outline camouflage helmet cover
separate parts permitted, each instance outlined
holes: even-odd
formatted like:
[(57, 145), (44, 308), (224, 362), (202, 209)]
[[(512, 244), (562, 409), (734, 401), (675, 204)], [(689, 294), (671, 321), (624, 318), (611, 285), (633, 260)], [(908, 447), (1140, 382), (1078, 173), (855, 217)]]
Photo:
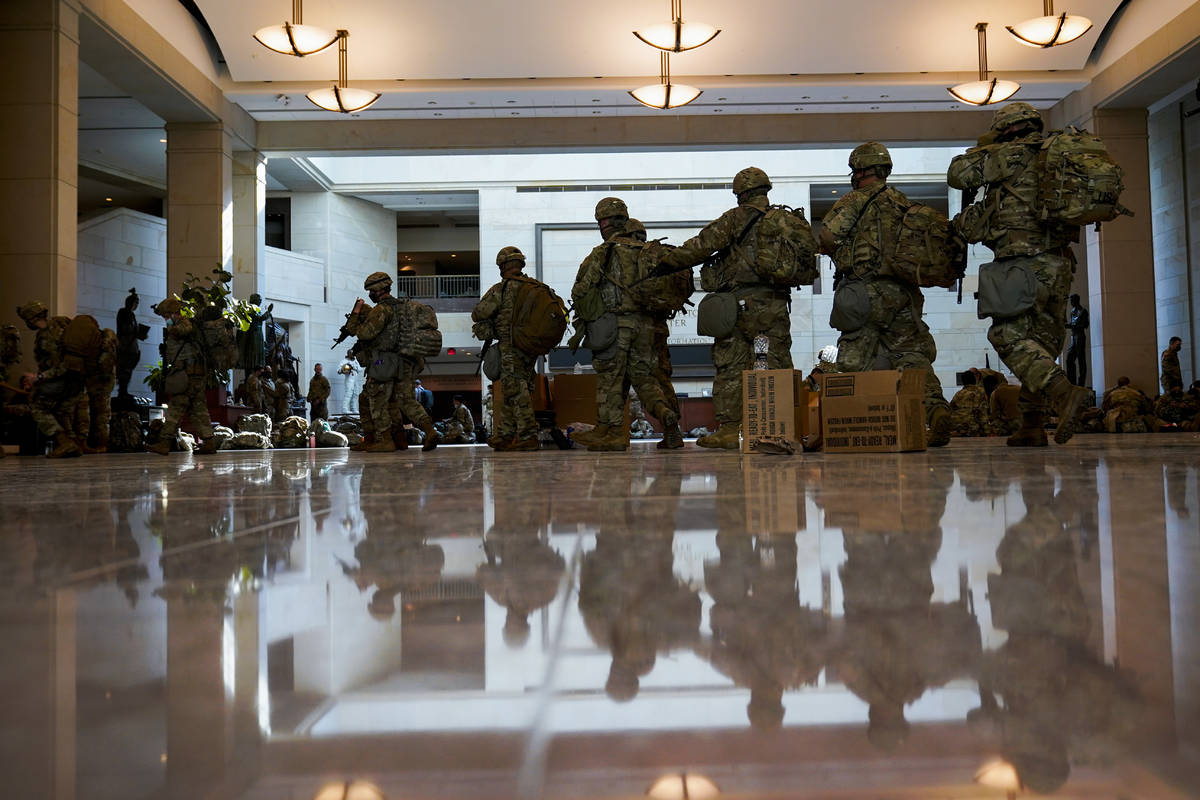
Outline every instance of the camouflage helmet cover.
[(893, 163), (888, 149), (881, 143), (874, 141), (869, 141), (858, 146), (851, 153), (848, 160), (848, 166), (852, 169), (865, 169), (876, 166), (883, 166), (892, 167)]
[(33, 301), (17, 307), (17, 315), (28, 324), (39, 317), (48, 315), (48, 309), (44, 304), (38, 301)]
[(496, 260), (497, 266), (501, 266), (510, 261), (519, 261), (523, 266), (526, 262), (526, 258), (520, 249), (514, 246), (506, 246), (497, 253)]
[(741, 170), (734, 177), (732, 190), (735, 195), (739, 195), (747, 191), (757, 188), (764, 187), (769, 190), (772, 186), (769, 177), (762, 169), (752, 166)]
[(607, 197), (600, 200), (597, 204), (595, 210), (595, 219), (598, 221), (614, 217), (629, 218), (629, 213), (627, 207), (624, 201), (615, 197)]
[(182, 308), (182, 304), (180, 300), (174, 297), (168, 297), (153, 306), (153, 310), (160, 316), (166, 317), (172, 314), (179, 312)]
[(629, 218), (626, 224), (625, 233), (630, 234), (645, 234), (646, 230), (645, 225), (639, 220), (635, 218)]
[(392, 284), (392, 279), (388, 274), (381, 271), (377, 271), (369, 275), (364, 282), (364, 289), (369, 290), (376, 288), (390, 288)]
[(1012, 125), (1027, 121), (1034, 123), (1039, 130), (1043, 128), (1044, 124), (1040, 112), (1026, 102), (1014, 102), (1006, 105), (995, 112), (989, 129), (994, 132), (1002, 132)]

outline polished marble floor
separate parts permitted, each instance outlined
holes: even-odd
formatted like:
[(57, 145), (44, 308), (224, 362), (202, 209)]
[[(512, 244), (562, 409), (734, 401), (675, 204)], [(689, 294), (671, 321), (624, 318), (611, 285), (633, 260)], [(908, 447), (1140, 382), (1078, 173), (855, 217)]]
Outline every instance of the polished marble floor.
[(1200, 798), (1200, 438), (1191, 435), (1079, 436), (1068, 446), (1014, 452), (997, 440), (960, 440), (944, 451), (899, 455), (751, 457), (696, 449), (664, 453), (639, 443), (627, 455), (562, 452), (495, 454), (480, 446), (378, 456), (319, 450), (168, 457), (111, 454), (66, 462), (0, 459), (0, 754), (8, 798), (311, 800), (326, 784), (368, 780), (387, 798), (637, 798), (683, 774), (698, 798), (706, 778), (727, 798), (1005, 798), (1008, 791), (1065, 798)]

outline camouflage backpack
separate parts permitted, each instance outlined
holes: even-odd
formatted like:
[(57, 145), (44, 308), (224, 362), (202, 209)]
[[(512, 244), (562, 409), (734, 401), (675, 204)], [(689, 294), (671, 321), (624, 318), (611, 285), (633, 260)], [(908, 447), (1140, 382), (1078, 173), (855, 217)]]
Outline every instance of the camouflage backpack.
[(559, 344), (567, 328), (567, 309), (561, 298), (546, 284), (527, 278), (518, 282), (516, 288), (518, 294), (514, 302), (512, 320), (512, 345), (529, 355), (544, 355)]
[(440, 354), (442, 347), (442, 336), (438, 326), (437, 314), (431, 306), (409, 299), (402, 304), (399, 331), (398, 351), (405, 356), (416, 357), (432, 357)]
[(1079, 226), (1110, 221), (1122, 214), (1132, 214), (1118, 202), (1123, 189), (1123, 170), (1109, 155), (1101, 139), (1085, 130), (1069, 127), (1044, 138), (1039, 156), (1042, 166), (1038, 191), (1041, 214), (1044, 219)]
[(219, 371), (231, 369), (237, 364), (239, 353), (237, 345), (237, 331), (233, 321), (222, 316), (215, 319), (202, 320), (198, 323), (205, 352), (210, 367)]
[(131, 411), (113, 413), (110, 419), (108, 447), (109, 452), (141, 452), (143, 448), (143, 432), (141, 420), (137, 412)]
[(747, 257), (757, 275), (769, 284), (781, 287), (793, 287), (812, 284), (818, 275), (817, 244), (803, 210), (781, 205), (770, 205), (763, 216), (753, 225), (754, 233)]
[(102, 346), (102, 334), (96, 319), (90, 315), (80, 313), (68, 323), (63, 333), (64, 365), (69, 369), (81, 372), (92, 369), (100, 355)]
[(664, 256), (675, 247), (658, 240), (652, 240), (642, 245), (639, 250), (636, 273), (638, 277), (628, 288), (629, 295), (637, 305), (648, 312), (672, 318), (683, 309), (694, 291), (693, 272), (689, 269), (662, 276), (652, 276), (653, 271), (661, 262)]
[(111, 376), (115, 374), (117, 363), (117, 353), (118, 341), (115, 332), (111, 329), (106, 328), (101, 331), (101, 350), (94, 365), (95, 369), (89, 371), (89, 374), (100, 376), (106, 375)]
[(948, 218), (933, 208), (919, 203), (913, 203), (904, 210), (897, 229), (897, 235), (891, 253), (886, 256), (879, 274), (892, 276), (904, 282), (923, 288), (936, 287), (951, 288), (965, 274), (967, 255), (967, 242), (953, 228)]

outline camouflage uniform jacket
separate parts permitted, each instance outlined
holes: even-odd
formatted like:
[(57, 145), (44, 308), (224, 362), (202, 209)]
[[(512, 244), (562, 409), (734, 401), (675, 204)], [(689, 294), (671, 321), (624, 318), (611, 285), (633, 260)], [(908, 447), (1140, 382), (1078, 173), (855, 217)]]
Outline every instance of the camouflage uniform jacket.
[(594, 288), (599, 288), (606, 310), (620, 314), (638, 313), (644, 311), (635, 302), (627, 288), (639, 279), (638, 260), (643, 242), (617, 234), (595, 247), (580, 266), (571, 294), (573, 303), (577, 304)]
[(1152, 404), (1148, 397), (1142, 392), (1132, 386), (1127, 385), (1112, 388), (1104, 393), (1101, 403), (1101, 409), (1106, 412), (1124, 407), (1129, 409), (1133, 415), (1152, 414)]
[(1180, 424), (1190, 422), (1200, 413), (1200, 405), (1191, 397), (1181, 391), (1176, 393), (1165, 394), (1159, 397), (1154, 406), (1154, 415), (1164, 422)]
[(326, 400), (331, 395), (331, 388), (329, 380), (323, 375), (314, 375), (310, 380), (307, 396), (309, 402), (318, 402)]
[(101, 332), (101, 350), (98, 357), (94, 363), (88, 365), (88, 383), (102, 384), (107, 381), (114, 380), (118, 361), (118, 337), (112, 329), (104, 328)]
[(65, 331), (70, 322), (70, 318), (63, 316), (55, 316), (48, 319), (46, 328), (38, 330), (35, 338), (34, 353), (35, 360), (42, 378), (47, 379), (59, 376), (67, 372), (64, 362), (64, 339)]
[(165, 369), (169, 371), (186, 368), (192, 370), (203, 368), (204, 354), (198, 339), (199, 332), (192, 320), (184, 318), (176, 322), (168, 324), (165, 329), (165, 355), (163, 361)]
[(1161, 379), (1164, 392), (1167, 392), (1172, 384), (1177, 383), (1182, 387), (1182, 375), (1178, 354), (1168, 347), (1161, 355)]
[(894, 242), (898, 235), (898, 227), (904, 211), (911, 203), (903, 193), (885, 184), (880, 184), (854, 190), (840, 198), (822, 220), (822, 229), (831, 233), (836, 246), (833, 256), (838, 275), (870, 280), (877, 274), (885, 262), (884, 242)]
[(490, 288), (472, 310), (472, 319), (476, 324), (473, 330), (479, 340), (494, 339), (506, 345), (511, 343), (511, 337), (514, 307), (519, 293), (519, 283), (541, 283), (528, 276), (519, 274), (508, 279), (504, 279)]
[[(756, 272), (748, 255), (735, 245), (752, 224), (765, 214), (769, 206), (768, 197), (758, 196), (727, 211), (677, 248), (669, 252), (662, 260), (663, 266), (680, 268), (704, 263), (715, 254), (719, 254), (716, 264), (717, 284), (724, 290), (748, 286), (766, 285)], [(703, 273), (702, 280), (706, 285), (711, 285)], [(748, 244), (753, 235), (747, 237)]]
[(971, 243), (981, 242), (991, 249), (998, 259), (1060, 251), (1079, 238), (1079, 227), (1040, 219), (1038, 193), (1041, 169), (1038, 156), (1043, 140), (1041, 132), (1012, 141), (973, 148), (952, 160), (947, 177), (950, 187), (958, 189), (985, 189), (984, 198), (964, 209), (954, 220), (956, 229)]
[(474, 430), (474, 423), (473, 416), (469, 408), (464, 405), (457, 406), (452, 415), (451, 419), (461, 425), (464, 432), (469, 433)]
[(355, 316), (348, 320), (347, 327), (351, 334), (357, 337), (356, 353), (371, 356), (378, 352), (386, 352), (395, 351), (399, 343), (400, 317), (400, 306), (403, 301), (393, 296), (389, 295), (383, 298), (367, 313), (365, 320), (360, 316)]

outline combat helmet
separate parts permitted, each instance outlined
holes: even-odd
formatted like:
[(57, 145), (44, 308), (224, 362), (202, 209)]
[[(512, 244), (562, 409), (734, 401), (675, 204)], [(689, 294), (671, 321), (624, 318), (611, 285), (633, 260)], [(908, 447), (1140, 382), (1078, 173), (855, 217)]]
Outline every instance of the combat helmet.
[(647, 232), (644, 224), (639, 220), (635, 218), (628, 218), (624, 232), (626, 236), (643, 241), (647, 239)]
[(378, 288), (386, 290), (390, 290), (393, 280), (388, 274), (381, 271), (377, 271), (369, 275), (364, 282), (364, 289), (369, 291)]
[(745, 192), (760, 187), (770, 190), (772, 185), (768, 176), (762, 169), (755, 167), (747, 167), (736, 174), (733, 180), (732, 192), (736, 195), (740, 195)]
[(1002, 133), (1011, 126), (1023, 122), (1031, 122), (1041, 131), (1045, 125), (1040, 112), (1027, 103), (1018, 101), (1006, 105), (995, 112), (990, 128), (991, 132)]
[(848, 166), (853, 170), (865, 169), (877, 166), (893, 167), (893, 163), (888, 149), (881, 143), (874, 141), (869, 141), (854, 148), (849, 157)]
[(152, 307), (156, 314), (163, 317), (167, 317), (182, 310), (182, 304), (180, 300), (174, 297), (168, 297), (158, 303)]
[(595, 210), (595, 218), (598, 222), (613, 217), (629, 218), (629, 213), (627, 207), (624, 201), (615, 197), (607, 197), (600, 200), (597, 204)]
[(44, 304), (38, 301), (33, 301), (17, 307), (17, 315), (28, 324), (32, 324), (33, 321), (39, 317), (48, 315), (48, 309)]
[(497, 266), (501, 266), (510, 261), (519, 261), (523, 266), (526, 262), (526, 258), (520, 249), (514, 246), (506, 246), (497, 253), (496, 260)]

